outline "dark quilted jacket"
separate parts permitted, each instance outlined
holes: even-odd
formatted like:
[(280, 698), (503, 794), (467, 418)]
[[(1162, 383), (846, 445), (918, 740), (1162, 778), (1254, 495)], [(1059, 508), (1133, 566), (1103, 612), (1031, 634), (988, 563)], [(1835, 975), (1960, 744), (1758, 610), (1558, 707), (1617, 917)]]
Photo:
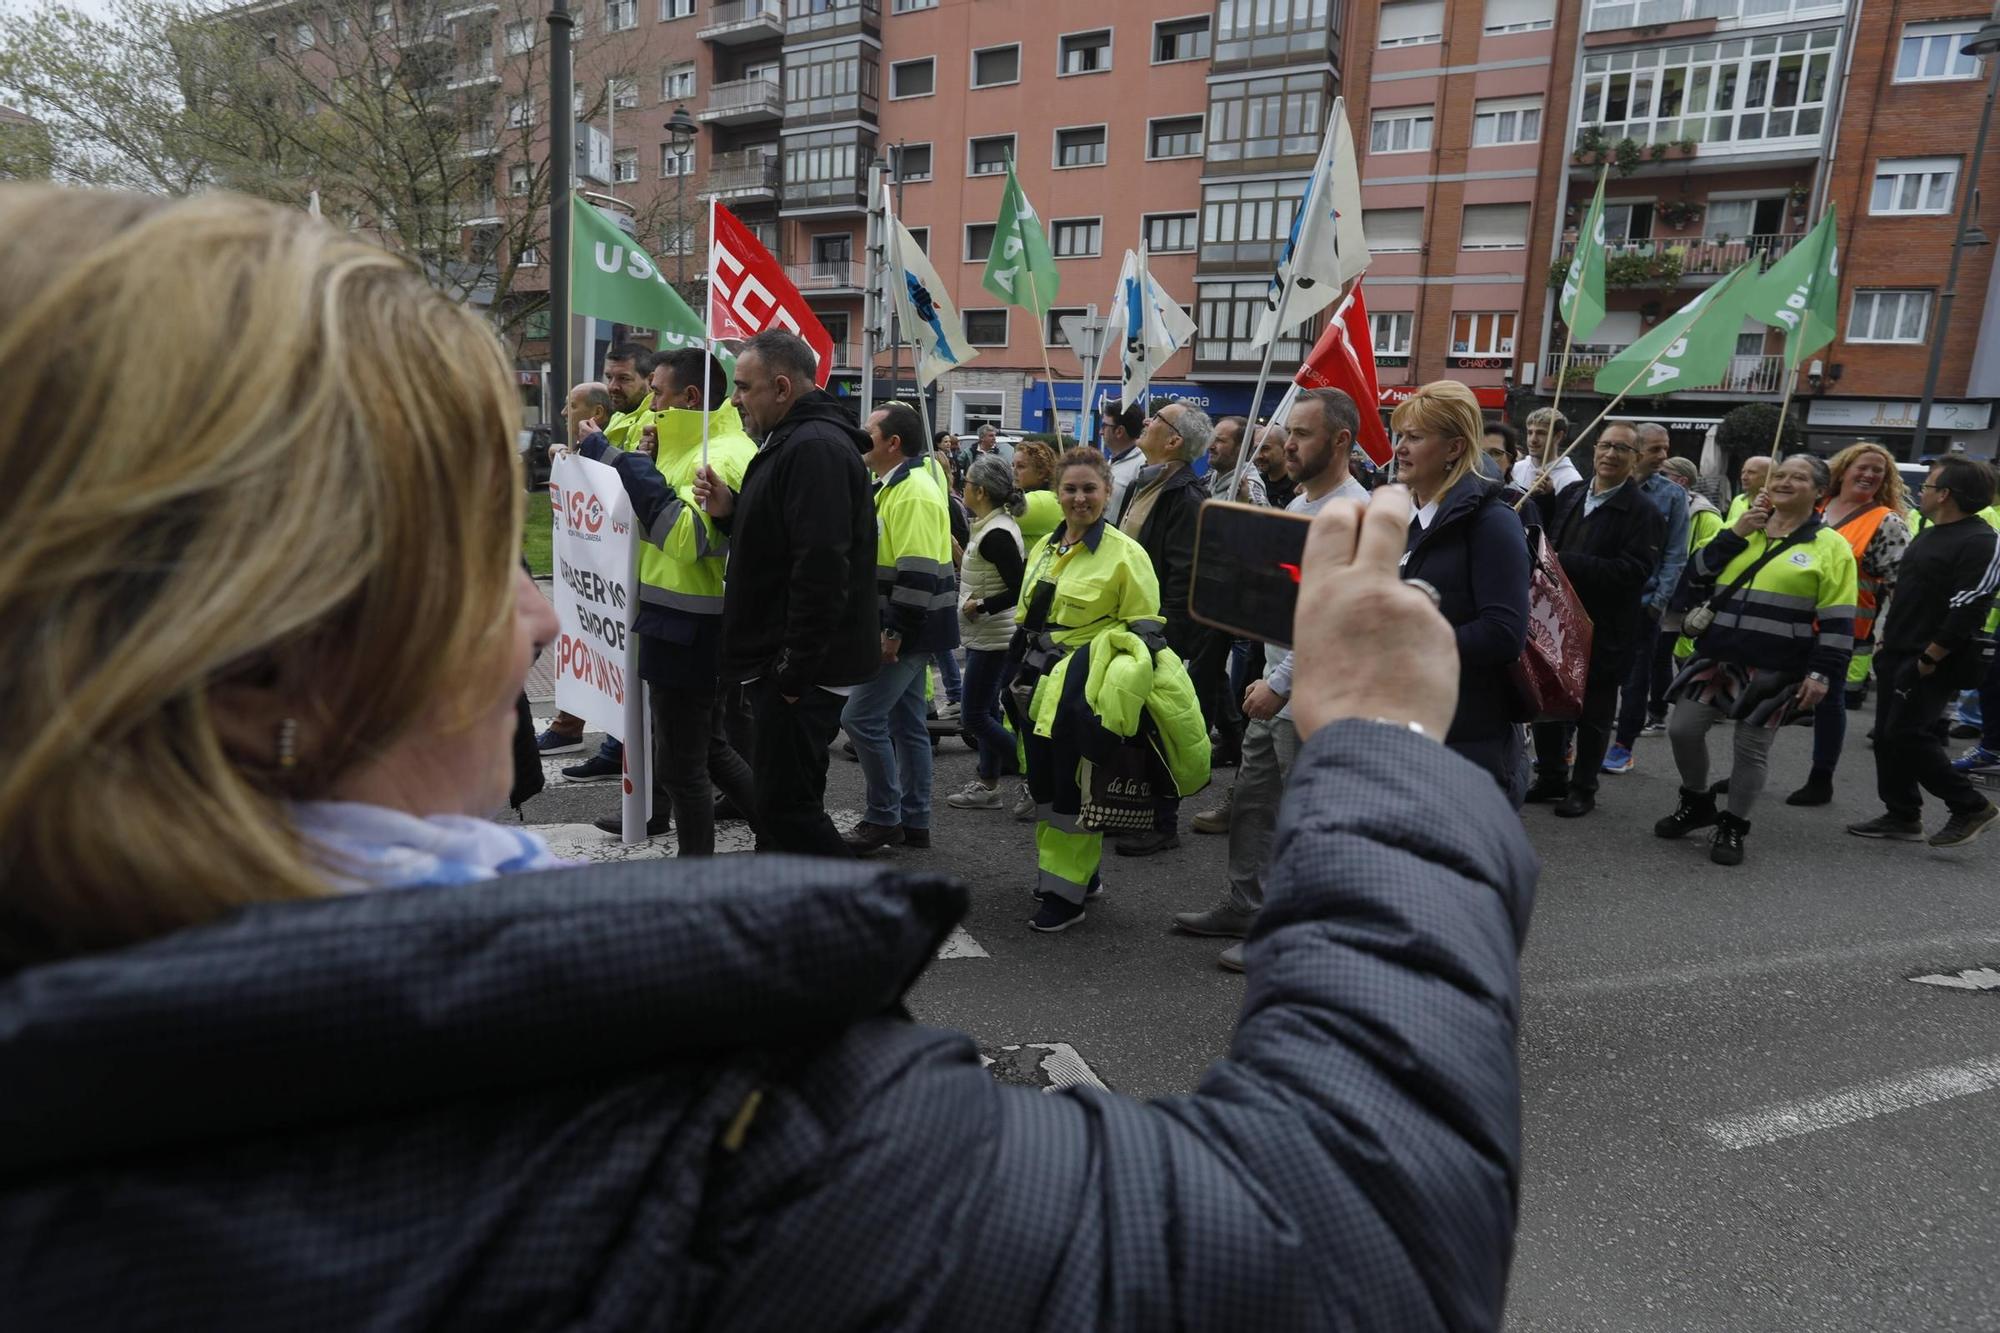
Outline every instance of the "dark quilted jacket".
[(1512, 1246), (1519, 1161), (1516, 965), (1536, 869), (1519, 823), (1488, 776), (1428, 741), (1368, 724), (1344, 723), (1307, 744), (1288, 793), (1238, 1033), (1195, 1094), (1143, 1105), (1102, 1091), (1043, 1092), (995, 1084), (967, 1037), (909, 1022), (898, 1001), (966, 905), (960, 884), (844, 863), (745, 857), (559, 872), (474, 888), (401, 891), (262, 908), (125, 951), (39, 967), (0, 981), (0, 1321), (8, 1330), (175, 1329), (1262, 1330), (1495, 1328)]

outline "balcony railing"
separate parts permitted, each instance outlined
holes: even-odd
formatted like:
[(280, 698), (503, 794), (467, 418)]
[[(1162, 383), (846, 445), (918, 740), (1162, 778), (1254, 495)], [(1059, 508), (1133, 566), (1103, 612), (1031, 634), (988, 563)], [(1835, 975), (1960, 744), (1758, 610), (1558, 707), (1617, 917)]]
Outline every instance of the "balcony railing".
[(800, 292), (862, 290), (866, 283), (865, 267), (859, 262), (850, 260), (828, 260), (788, 265), (786, 269), (787, 275)]
[[(1754, 258), (1760, 260), (1760, 271), (1783, 257), (1802, 236), (1795, 234), (1769, 234), (1726, 239), (1660, 238), (1613, 243), (1607, 247), (1607, 284), (1614, 287), (1666, 287), (1686, 276), (1722, 276)], [(1572, 239), (1561, 242), (1555, 264), (1566, 269), (1578, 243)]]
[(713, 84), (701, 113), (703, 117), (741, 116), (747, 113), (767, 113), (774, 117), (782, 117), (784, 110), (783, 90), (778, 81), (758, 75), (752, 78)]
[(787, 180), (781, 186), (780, 209), (788, 212), (807, 211), (865, 212), (867, 192), (864, 178), (824, 180)]
[[(1686, 392), (1777, 396), (1784, 390), (1785, 358), (1781, 355), (1740, 355), (1733, 358), (1727, 376), (1718, 384), (1691, 386)], [(1590, 387), (1597, 370), (1621, 353), (1573, 353), (1568, 359), (1566, 392)], [(1560, 353), (1551, 353), (1545, 358), (1543, 384), (1552, 388), (1561, 374), (1564, 359)]]
[(1592, 33), (1619, 29), (1712, 19), (1722, 22), (1767, 23), (1846, 9), (1845, 0), (1598, 0), (1589, 7), (1585, 29)]
[(722, 0), (708, 7), (706, 19), (698, 34), (701, 39), (726, 42), (733, 37), (740, 40), (760, 37), (760, 29), (768, 29), (772, 35), (782, 34), (784, 27), (784, 12), (781, 0)]
[(780, 161), (774, 156), (754, 149), (718, 155), (710, 159), (704, 193), (724, 198), (753, 194), (775, 195), (781, 183)]

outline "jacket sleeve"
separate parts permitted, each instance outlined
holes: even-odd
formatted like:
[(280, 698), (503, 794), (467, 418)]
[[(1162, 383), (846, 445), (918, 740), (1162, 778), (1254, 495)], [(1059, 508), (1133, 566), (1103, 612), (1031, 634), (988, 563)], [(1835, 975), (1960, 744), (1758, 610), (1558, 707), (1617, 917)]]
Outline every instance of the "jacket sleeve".
[(626, 452), (615, 447), (600, 433), (593, 433), (579, 442), (579, 454), (614, 468), (632, 504), (639, 537), (678, 559), (720, 558), (726, 555), (726, 541), (716, 535), (711, 521), (670, 485), (652, 458), (640, 452)]
[(1581, 594), (1593, 598), (1639, 597), (1659, 560), (1665, 520), (1647, 499), (1640, 497), (1639, 502), (1626, 512), (1631, 516), (1620, 533), (1616, 549), (1602, 555), (1573, 550), (1559, 552), (1560, 563)]
[(1658, 568), (1648, 586), (1648, 605), (1664, 612), (1677, 586), (1687, 559), (1689, 519), (1687, 496), (1678, 486), (1673, 486), (1670, 495)]
[(1947, 615), (1932, 640), (1956, 654), (1983, 629), (1996, 592), (2000, 587), (2000, 541), (1988, 529), (1985, 540), (1961, 542), (1954, 565)]
[(1711, 539), (1697, 550), (1692, 558), (1692, 565), (1697, 580), (1704, 584), (1714, 584), (1731, 561), (1748, 549), (1748, 540), (1724, 524)]
[(1821, 536), (1834, 538), (1824, 544), (1832, 557), (1822, 565), (1817, 601), (1816, 632), (1815, 642), (1808, 658), (1809, 670), (1825, 674), (1832, 682), (1844, 679), (1853, 653), (1856, 609), (1858, 597), (1858, 567), (1847, 541), (1826, 529)]
[(790, 538), (791, 562), (785, 624), (773, 677), (782, 695), (795, 696), (814, 683), (814, 674), (844, 615), (852, 613), (847, 604), (852, 562), (860, 556), (851, 549), (855, 522), (854, 505), (870, 506), (867, 491), (841, 466), (846, 460), (817, 436), (803, 440), (795, 436), (787, 463), (790, 470), (781, 487), (785, 526)]
[(1506, 505), (1495, 502), (1485, 505), (1478, 517), (1470, 563), (1470, 593), (1476, 612), (1474, 618), (1454, 628), (1461, 668), (1505, 666), (1519, 659), (1526, 639), (1530, 564), (1524, 529)]
[(1166, 512), (1156, 508), (1157, 522), (1156, 547), (1163, 557), (1155, 562), (1159, 586), (1159, 610), (1172, 638), (1185, 641), (1174, 645), (1177, 653), (1187, 660), (1192, 658), (1192, 637), (1197, 627), (1191, 616), (1189, 605), (1199, 502), (1192, 487), (1181, 486), (1172, 496), (1161, 496), (1160, 505)]

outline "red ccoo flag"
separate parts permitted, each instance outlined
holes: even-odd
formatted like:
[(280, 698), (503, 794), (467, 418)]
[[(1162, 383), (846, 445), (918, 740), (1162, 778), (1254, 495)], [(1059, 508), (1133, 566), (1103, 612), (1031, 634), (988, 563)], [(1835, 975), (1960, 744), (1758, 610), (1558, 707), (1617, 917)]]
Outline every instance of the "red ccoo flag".
[(1360, 445), (1377, 467), (1388, 464), (1392, 447), (1379, 410), (1380, 399), (1370, 325), (1359, 281), (1340, 306), (1294, 378), (1302, 388), (1337, 388), (1349, 394), (1357, 404), (1361, 421)]
[(814, 381), (823, 389), (834, 366), (832, 339), (774, 257), (727, 208), (714, 203), (711, 214), (708, 319), (712, 339), (742, 340), (773, 327), (782, 327), (799, 335), (811, 346), (818, 359)]

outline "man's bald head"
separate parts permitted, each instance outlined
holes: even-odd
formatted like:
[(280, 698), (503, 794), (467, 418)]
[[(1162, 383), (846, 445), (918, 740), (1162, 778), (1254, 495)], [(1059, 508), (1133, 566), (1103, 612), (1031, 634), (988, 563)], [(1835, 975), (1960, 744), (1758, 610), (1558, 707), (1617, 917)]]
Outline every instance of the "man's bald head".
[(584, 426), (603, 428), (616, 410), (610, 388), (602, 381), (582, 382), (571, 389), (566, 401), (563, 416), (568, 429), (568, 438), (573, 444), (578, 438)]

